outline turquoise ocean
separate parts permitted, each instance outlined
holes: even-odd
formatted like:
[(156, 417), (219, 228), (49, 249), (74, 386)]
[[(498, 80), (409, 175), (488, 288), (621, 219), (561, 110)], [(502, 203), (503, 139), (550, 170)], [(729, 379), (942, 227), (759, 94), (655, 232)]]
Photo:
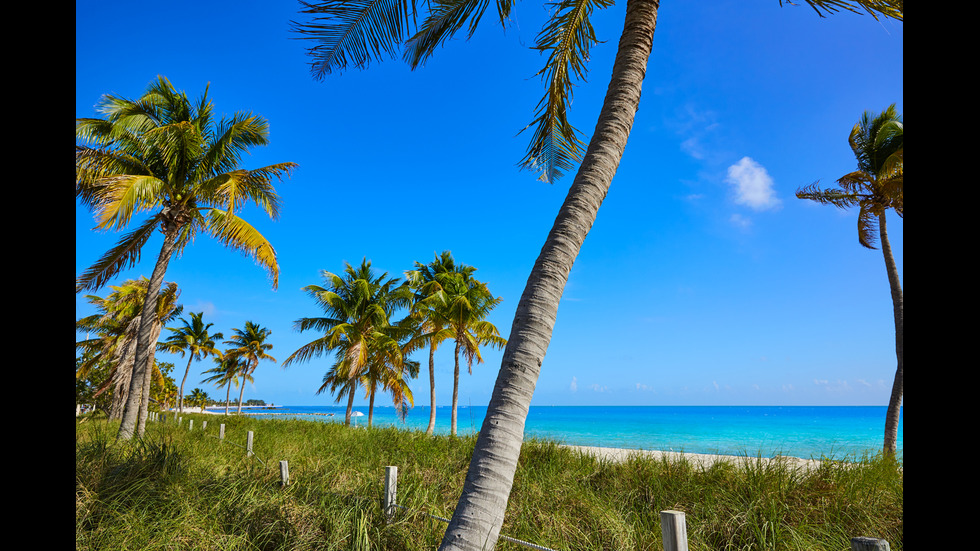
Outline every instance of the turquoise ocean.
[[(525, 428), (525, 438), (547, 439), (572, 445), (731, 455), (770, 456), (781, 455), (805, 458), (859, 459), (865, 454), (881, 451), (886, 406), (531, 406)], [(248, 409), (250, 415), (273, 418), (293, 418), (344, 423), (344, 406), (276, 406), (272, 409)], [(399, 419), (394, 408), (375, 406), (373, 426), (393, 426), (404, 430), (425, 431), (429, 417), (429, 407), (421, 406), (411, 409), (404, 420)], [(458, 410), (457, 431), (462, 434), (479, 432), (487, 407), (461, 406)], [(436, 433), (450, 433), (450, 407), (437, 407)], [(367, 426), (367, 407), (354, 407), (364, 416), (354, 417), (353, 425)], [(899, 422), (898, 457), (903, 458), (903, 423)]]

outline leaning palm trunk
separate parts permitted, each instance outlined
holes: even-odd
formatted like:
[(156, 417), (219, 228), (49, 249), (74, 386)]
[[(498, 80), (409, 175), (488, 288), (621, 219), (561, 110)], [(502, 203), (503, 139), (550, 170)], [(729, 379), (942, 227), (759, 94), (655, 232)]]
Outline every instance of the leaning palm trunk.
[(558, 305), (573, 263), (593, 223), (623, 154), (639, 103), (641, 87), (652, 46), (660, 0), (628, 0), (624, 27), (607, 93), (594, 134), (577, 175), (530, 275), (519, 304), (504, 353), (501, 367), (469, 467), (461, 497), (439, 549), (493, 549), (498, 538), (513, 481), (522, 442), (527, 413), (557, 315)]
[(178, 412), (183, 414), (184, 400), (184, 388), (189, 372), (192, 363), (194, 359), (193, 353), (191, 353), (185, 370), (185, 373), (179, 388), (178, 403)]
[(879, 227), (880, 239), (888, 277), (893, 305), (895, 328), (897, 367), (886, 415), (883, 452), (887, 455), (895, 455), (897, 448), (897, 436), (901, 405), (903, 397), (903, 338), (904, 328), (903, 293), (897, 268), (887, 236), (885, 215), (883, 211), (879, 216)]
[(257, 366), (257, 359), (251, 367), (244, 372), (242, 384), (240, 388), (240, 395), (238, 401), (237, 414), (240, 415), (242, 411), (243, 396), (244, 392), (244, 388), (245, 384), (248, 380), (249, 375), (254, 371)]
[[(140, 411), (148, 401), (149, 389), (149, 375), (154, 357), (155, 346), (156, 338), (152, 335), (157, 312), (160, 291), (167, 268), (175, 247), (178, 230), (169, 231), (165, 228), (164, 232), (165, 238), (155, 266), (148, 284), (140, 319), (140, 327), (137, 338), (136, 355), (130, 387), (118, 434), (117, 440), (131, 440), (139, 424), (139, 433), (141, 437), (145, 426), (145, 412)], [(147, 399), (144, 403), (144, 387)]]
[(425, 434), (432, 435), (435, 427), (436, 413), (436, 397), (435, 388), (434, 365), (434, 358), (435, 346), (430, 344), (429, 353), (429, 371), (430, 393), (430, 413), (428, 426)]

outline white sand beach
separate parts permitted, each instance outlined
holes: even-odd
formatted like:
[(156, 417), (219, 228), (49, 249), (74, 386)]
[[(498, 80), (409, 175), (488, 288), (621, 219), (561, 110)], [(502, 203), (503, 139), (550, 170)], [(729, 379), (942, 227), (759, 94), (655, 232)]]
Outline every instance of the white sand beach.
[[(564, 447), (578, 451), (585, 454), (590, 454), (600, 459), (612, 461), (623, 461), (634, 455), (646, 456), (658, 459), (665, 457), (685, 458), (692, 463), (707, 467), (719, 462), (728, 462), (737, 465), (747, 462), (754, 462), (758, 458), (752, 457), (721, 455), (657, 451), (566, 445)], [(782, 462), (802, 468), (815, 468), (820, 465), (820, 461), (784, 456), (773, 458), (763, 458), (762, 462)]]

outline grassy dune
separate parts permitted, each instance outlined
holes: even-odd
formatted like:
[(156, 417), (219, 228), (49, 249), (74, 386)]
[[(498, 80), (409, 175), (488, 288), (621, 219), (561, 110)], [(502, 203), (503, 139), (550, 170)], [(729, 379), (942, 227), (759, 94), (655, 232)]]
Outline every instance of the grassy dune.
[[(429, 516), (450, 517), (460, 493), (475, 437), (428, 436), (389, 428), (355, 429), (333, 423), (184, 414), (183, 424), (150, 422), (143, 440), (115, 443), (117, 425), (95, 417), (76, 422), (76, 550), (114, 549), (263, 550), (432, 550), (437, 548), (446, 524)], [(680, 459), (633, 459), (623, 462), (602, 461), (546, 441), (525, 441), (502, 534), (557, 550), (662, 550), (658, 511), (670, 509), (685, 511), (690, 550), (845, 550), (854, 535), (886, 538), (894, 551), (903, 548), (903, 472), (895, 463), (876, 456), (850, 464), (826, 463), (816, 470), (750, 460), (744, 468), (724, 463), (705, 467)], [(388, 525), (381, 509), (384, 466), (398, 465), (398, 504), (404, 507)], [(281, 488), (279, 461), (288, 461), (290, 485)], [(246, 431), (254, 431), (253, 457), (245, 457)], [(502, 540), (496, 549), (528, 549)], [(226, 424), (226, 441), (217, 439), (219, 423)]]

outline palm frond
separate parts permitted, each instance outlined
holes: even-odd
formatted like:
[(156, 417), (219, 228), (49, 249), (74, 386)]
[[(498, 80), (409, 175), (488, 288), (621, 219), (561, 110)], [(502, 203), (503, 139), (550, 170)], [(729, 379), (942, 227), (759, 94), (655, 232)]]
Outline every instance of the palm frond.
[(162, 191), (165, 186), (163, 181), (153, 176), (119, 174), (121, 175), (107, 177), (102, 180), (104, 187), (101, 191), (95, 210), (95, 215), (98, 221), (97, 227), (101, 229), (119, 229), (128, 225), (134, 215), (154, 208), (159, 205)]
[[(486, 9), (489, 0), (435, 0), (430, 3), (430, 11), (419, 31), (406, 41), (404, 58), (413, 69), (425, 63), (435, 50), (449, 40), (468, 22), (467, 40), (472, 37), (481, 18)], [(500, 6), (502, 10), (509, 12), (509, 6)]]
[[(808, 5), (815, 10), (820, 17), (833, 14), (841, 10), (857, 13), (866, 12), (877, 20), (879, 15), (903, 21), (903, 0), (805, 0)], [(785, 0), (788, 5), (796, 5), (791, 0)], [(779, 0), (781, 6), (784, 0)]]
[(127, 234), (97, 262), (76, 279), (76, 293), (86, 289), (91, 290), (100, 288), (123, 269), (136, 265), (139, 261), (142, 247), (152, 235), (160, 219), (156, 216), (150, 218), (135, 230)]
[(239, 217), (216, 208), (210, 208), (208, 212), (208, 223), (207, 232), (225, 245), (239, 250), (251, 257), (261, 266), (269, 272), (274, 290), (278, 285), (279, 268), (275, 251), (270, 242), (255, 228)]
[(878, 227), (878, 219), (876, 213), (871, 209), (863, 205), (859, 212), (857, 224), (858, 236), (859, 243), (863, 246), (869, 249), (876, 249), (875, 243), (877, 242)]
[(370, 61), (386, 54), (393, 58), (399, 47), (410, 34), (415, 18), (415, 0), (324, 0), (317, 2), (308, 2), (301, 0), (302, 9), (300, 13), (313, 15), (312, 21), (305, 23), (291, 22), (291, 29), (302, 38), (315, 41), (316, 45), (307, 50), (312, 58), (311, 72), (318, 81), (334, 71), (342, 71), (351, 66), (358, 68), (367, 67)]
[(584, 81), (587, 71), (586, 64), (589, 58), (589, 48), (598, 41), (590, 21), (591, 12), (595, 7), (604, 8), (612, 4), (612, 0), (562, 0), (549, 5), (556, 11), (538, 35), (534, 48), (542, 52), (549, 52), (548, 60), (538, 74), (547, 82), (547, 92), (538, 104), (535, 119), (522, 132), (528, 128), (535, 127), (527, 153), (520, 163), (522, 168), (541, 172), (542, 181), (553, 183), (580, 161), (585, 144), (578, 136), (578, 132), (568, 121), (567, 110), (572, 100), (572, 78)]
[(229, 119), (222, 120), (213, 130), (214, 136), (208, 138), (209, 146), (201, 164), (207, 174), (219, 174), (233, 169), (238, 166), (243, 154), (247, 153), (251, 147), (269, 145), (269, 125), (267, 119), (248, 113), (236, 113)]
[(846, 209), (854, 206), (860, 204), (860, 197), (855, 194), (836, 189), (821, 189), (817, 182), (796, 190), (796, 198), (812, 200), (818, 203), (832, 205), (842, 209)]

